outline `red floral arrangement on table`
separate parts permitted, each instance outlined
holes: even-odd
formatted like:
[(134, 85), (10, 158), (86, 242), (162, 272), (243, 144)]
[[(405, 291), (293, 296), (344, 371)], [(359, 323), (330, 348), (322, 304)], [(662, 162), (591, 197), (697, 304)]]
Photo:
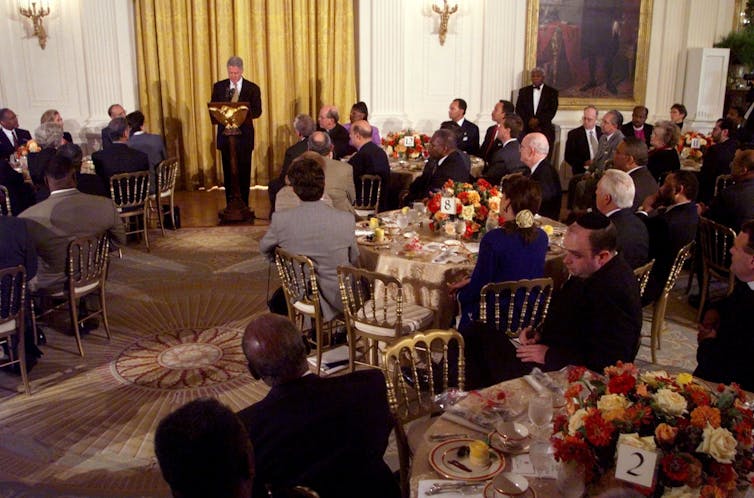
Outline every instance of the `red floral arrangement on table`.
[(397, 132), (390, 132), (387, 136), (382, 138), (381, 143), (389, 157), (415, 159), (422, 157), (426, 150), (426, 147), (430, 140), (430, 136), (423, 133), (419, 133), (410, 129)]
[(689, 159), (700, 162), (707, 147), (715, 143), (711, 136), (695, 131), (690, 131), (681, 134), (677, 147), (677, 150), (682, 160)]
[(499, 189), (482, 178), (474, 184), (466, 183), (459, 183), (449, 180), (443, 185), (443, 189), (430, 197), (427, 202), (427, 208), (431, 216), (430, 229), (439, 230), (443, 223), (452, 217), (448, 214), (440, 211), (442, 196), (456, 197), (456, 211), (455, 216), (466, 222), (466, 229), (462, 237), (469, 240), (485, 233), (487, 220), (491, 213), (498, 215), (496, 226), (502, 224), (503, 220), (499, 215), (501, 196)]
[(556, 459), (566, 462), (576, 462), (584, 466), (586, 483), (596, 483), (614, 464), (619, 435), (622, 442), (659, 453), (657, 474), (652, 488), (636, 488), (645, 495), (672, 497), (725, 497), (736, 488), (743, 489), (752, 484), (750, 474), (754, 469), (753, 442), (754, 415), (747, 405), (743, 391), (735, 384), (729, 386), (719, 385), (713, 390), (695, 382), (691, 374), (685, 373), (673, 376), (663, 371), (639, 373), (634, 365), (620, 363), (606, 368), (604, 378), (581, 367), (575, 367), (568, 373), (569, 387), (565, 394), (567, 401), (567, 414), (555, 418), (553, 442)]
[(37, 153), (41, 151), (41, 148), (36, 141), (32, 139), (33, 140), (28, 140), (25, 144), (18, 146), (15, 151), (16, 158), (20, 159), (22, 157), (26, 156), (30, 153)]

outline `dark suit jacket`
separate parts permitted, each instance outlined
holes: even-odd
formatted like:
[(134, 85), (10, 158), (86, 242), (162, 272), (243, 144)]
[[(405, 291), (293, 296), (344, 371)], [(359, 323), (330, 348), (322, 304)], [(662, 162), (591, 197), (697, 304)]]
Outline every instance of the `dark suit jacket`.
[[(584, 163), (591, 159), (587, 135), (583, 125), (568, 132), (566, 141), (564, 159), (571, 167), (574, 175), (584, 173), (585, 171)], [(595, 126), (595, 134), (598, 141), (602, 135), (601, 127)]]
[(713, 198), (716, 178), (721, 175), (730, 173), (730, 167), (739, 143), (736, 139), (729, 139), (724, 142), (710, 146), (705, 153), (699, 175), (699, 192), (698, 199), (702, 202), (709, 203)]
[(531, 178), (539, 182), (542, 190), (542, 200), (539, 214), (557, 221), (560, 215), (561, 206), (562, 190), (559, 177), (557, 172), (552, 165), (545, 158), (537, 167), (533, 174), (530, 174)]
[(696, 237), (698, 222), (698, 216), (695, 202), (691, 202), (676, 206), (649, 217), (642, 215), (648, 228), (650, 247), (649, 258), (655, 260), (645, 292), (643, 300), (645, 304), (656, 300), (662, 291), (678, 251)]
[(390, 169), (388, 157), (383, 149), (372, 142), (366, 142), (348, 161), (353, 168), (353, 180), (356, 191), (356, 197), (357, 201), (361, 201), (361, 182), (360, 177), (365, 174), (378, 175), (381, 179), (380, 206), (384, 208), (390, 180)]
[(105, 127), (101, 130), (102, 149), (108, 148), (113, 143), (110, 137), (110, 132), (109, 125)]
[(294, 144), (286, 149), (283, 164), (279, 176), (276, 178), (271, 180), (268, 185), (268, 192), (270, 199), (270, 205), (274, 211), (276, 195), (285, 185), (285, 177), (293, 160), (308, 150), (307, 138), (302, 138)]
[[(261, 94), (259, 86), (252, 82), (243, 78), (238, 102), (249, 102), (249, 109), (247, 119), (240, 128), (242, 133), (238, 137), (239, 147), (253, 150), (255, 143), (255, 135), (253, 123), (250, 119), (255, 119), (262, 115)], [(214, 84), (211, 98), (213, 102), (227, 102), (231, 100), (230, 87), (230, 79), (224, 79)], [(217, 149), (221, 149), (229, 145), (229, 141), (227, 136), (223, 134), (225, 127), (219, 124), (217, 134), (216, 145)]]
[[(0, 158), (0, 185), (6, 186), (10, 198), (12, 215), (16, 216), (28, 207), (34, 204), (35, 200), (34, 193), (32, 186), (24, 181), (23, 175), (12, 168), (7, 160)], [(0, 201), (4, 201), (4, 199), (0, 199)]]
[[(8, 159), (15, 150), (12, 142), (7, 137), (4, 131), (0, 130), (0, 159)], [(21, 128), (16, 128), (15, 130), (19, 146), (23, 145), (32, 138), (29, 131)]]
[(636, 211), (647, 197), (654, 194), (658, 191), (659, 187), (655, 179), (646, 167), (639, 167), (629, 173), (634, 183), (635, 189), (635, 195), (632, 210)]
[(239, 416), (246, 427), (253, 444), (256, 462), (253, 498), (267, 497), (266, 486), (271, 485), (273, 489), (304, 485), (312, 488), (323, 498), (357, 497), (391, 498), (400, 496), (397, 483), (383, 459), (392, 425), (391, 416), (388, 407), (384, 377), (380, 371), (366, 370), (337, 377), (326, 378), (310, 375), (273, 387), (264, 399), (239, 412)]
[(494, 153), (491, 160), (486, 166), (483, 171), (482, 176), (493, 185), (499, 185), (503, 176), (513, 173), (520, 172), (526, 172), (528, 168), (520, 161), (520, 144), (515, 138)]
[[(3, 269), (20, 265), (25, 266), (27, 281), (37, 274), (37, 257), (33, 242), (27, 231), (26, 223), (21, 219), (11, 216), (0, 216), (0, 240), (3, 242), (0, 245), (0, 269)], [(1, 306), (7, 303), (0, 303)]]
[[(621, 131), (625, 137), (634, 137), (635, 135), (633, 124), (629, 120), (629, 122), (621, 126)], [(650, 147), (650, 143), (651, 135), (653, 131), (653, 125), (645, 123), (644, 126), (644, 140), (647, 146)]]
[[(461, 128), (462, 132), (460, 140), (456, 147), (470, 155), (480, 155), (479, 142), (479, 137), (480, 135), (478, 126), (470, 121), (466, 117)], [(448, 123), (453, 123), (453, 121), (445, 121), (441, 125)]]
[(675, 171), (680, 169), (680, 158), (675, 148), (667, 148), (665, 149), (659, 149), (650, 152), (647, 165), (650, 172), (659, 184), (663, 183), (664, 178), (668, 172)]
[(109, 148), (103, 149), (92, 154), (96, 174), (101, 178), (103, 182), (107, 187), (108, 197), (110, 188), (110, 177), (116, 174), (149, 170), (149, 162), (147, 154), (132, 148), (124, 143), (114, 142)]
[[(517, 114), (522, 118), (524, 126), (524, 133), (539, 132), (545, 134), (551, 147), (554, 142), (555, 132), (552, 122), (557, 111), (559, 102), (558, 99), (558, 90), (543, 83), (539, 104), (536, 113), (534, 112), (533, 93), (534, 90), (531, 84), (520, 89), (516, 103), (515, 109)], [(539, 121), (539, 129), (530, 129), (528, 124), (531, 117), (536, 117)]]
[(710, 218), (732, 228), (737, 232), (739, 231), (743, 222), (754, 218), (754, 178), (749, 178), (742, 181), (738, 181), (725, 189), (713, 200), (709, 215)]
[(497, 131), (498, 125), (494, 124), (487, 129), (484, 139), (480, 147), (479, 156), (483, 158), (486, 162), (490, 162), (495, 152), (504, 146), (497, 137)]
[(327, 132), (331, 139), (333, 146), (333, 158), (337, 160), (354, 152), (355, 150), (350, 144), (350, 140), (349, 133), (340, 123), (336, 123), (335, 127), (329, 131), (320, 128), (319, 130)]
[(618, 247), (620, 253), (632, 269), (647, 263), (649, 252), (649, 235), (646, 226), (641, 218), (630, 208), (624, 208), (610, 215), (610, 219), (616, 227)]
[(432, 193), (440, 190), (446, 181), (450, 179), (456, 182), (468, 182), (470, 178), (470, 173), (469, 166), (464, 157), (464, 153), (457, 150), (447, 156), (440, 166), (436, 159), (430, 158), (425, 165), (422, 175), (414, 180), (409, 187), (409, 193), (404, 202), (409, 202), (418, 201), (427, 197)]

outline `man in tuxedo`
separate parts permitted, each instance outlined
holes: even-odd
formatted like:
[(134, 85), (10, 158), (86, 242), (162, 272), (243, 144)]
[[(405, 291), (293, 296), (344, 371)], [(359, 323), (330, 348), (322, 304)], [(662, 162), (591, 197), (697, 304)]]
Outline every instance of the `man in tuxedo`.
[(326, 105), (321, 108), (318, 115), (319, 130), (324, 131), (328, 133), (334, 146), (333, 153), (333, 158), (338, 160), (355, 152), (355, 150), (350, 144), (349, 132), (339, 123), (339, 113), (337, 107), (330, 105)]
[[(252, 155), (255, 144), (255, 133), (252, 120), (262, 115), (261, 92), (258, 85), (242, 77), (244, 69), (243, 60), (237, 56), (233, 56), (228, 59), (227, 66), (228, 79), (222, 80), (214, 84), (211, 98), (212, 102), (249, 102), (249, 109), (247, 118), (240, 128), (241, 134), (235, 137), (238, 178), (238, 185), (240, 193), (240, 199), (248, 206), (251, 172)], [(230, 202), (233, 192), (231, 164), (230, 139), (223, 132), (225, 127), (218, 124), (216, 143), (216, 147), (221, 151), (226, 202)]]
[(552, 121), (557, 111), (559, 103), (558, 98), (558, 90), (543, 83), (545, 74), (543, 68), (534, 68), (531, 72), (531, 85), (523, 87), (519, 91), (515, 108), (518, 115), (522, 118), (524, 125), (524, 135), (535, 132), (543, 133), (547, 138), (551, 150), (555, 140), (555, 131)]
[[(111, 120), (117, 118), (126, 118), (127, 114), (123, 106), (119, 104), (112, 104), (108, 109), (108, 115)], [(112, 144), (111, 133), (110, 129), (108, 125), (101, 130), (102, 149), (108, 148)]]
[(497, 136), (500, 128), (506, 116), (515, 114), (515, 109), (512, 103), (506, 100), (499, 100), (495, 105), (491, 114), (491, 118), (495, 123), (487, 129), (484, 139), (480, 148), (480, 155), (488, 164), (495, 152), (504, 146)]
[(57, 155), (45, 164), (46, 179), (51, 191), (49, 198), (23, 211), (18, 217), (26, 221), (29, 234), (33, 242), (39, 258), (39, 266), (37, 288), (46, 289), (61, 290), (66, 279), (65, 272), (68, 245), (73, 238), (96, 235), (103, 232), (108, 232), (111, 238), (123, 245), (126, 241), (123, 224), (112, 201), (106, 198), (81, 193), (76, 188), (75, 171), (70, 160), (65, 157)]
[[(353, 214), (354, 210), (353, 204), (356, 198), (356, 192), (353, 174), (355, 169), (349, 164), (332, 159), (333, 146), (328, 134), (322, 131), (314, 131), (309, 137), (306, 142), (310, 151), (320, 154), (323, 158), (325, 163), (325, 195), (331, 199), (333, 208)], [(361, 152), (357, 152), (351, 159), (355, 157)]]
[(293, 160), (308, 150), (307, 139), (314, 132), (316, 128), (314, 121), (309, 115), (303, 114), (298, 114), (293, 121), (293, 127), (297, 137), (296, 143), (287, 148), (285, 152), (283, 164), (278, 178), (271, 180), (268, 185), (268, 193), (270, 200), (270, 205), (273, 212), (274, 210), (276, 194), (285, 186), (285, 177)]
[(0, 110), (0, 159), (9, 159), (10, 155), (15, 152), (17, 148), (23, 145), (32, 138), (29, 131), (18, 127), (18, 120), (17, 115), (10, 109), (4, 108)]
[[(35, 203), (34, 191), (30, 183), (26, 182), (22, 173), (15, 171), (10, 165), (7, 159), (0, 158), (0, 184), (7, 188), (11, 206), (11, 211), (8, 215), (16, 216), (25, 209)], [(0, 202), (5, 203), (4, 197), (0, 197)], [(0, 210), (0, 213), (4, 211)]]
[(465, 116), (467, 108), (467, 104), (465, 100), (460, 98), (455, 98), (451, 103), (449, 107), (448, 114), (450, 121), (456, 123), (461, 129), (460, 137), (458, 141), (457, 148), (465, 152), (470, 155), (480, 155), (479, 148), (479, 129), (477, 125), (467, 120)]
[(709, 204), (713, 197), (716, 179), (720, 175), (729, 174), (731, 170), (731, 165), (737, 150), (739, 143), (735, 136), (735, 125), (733, 121), (727, 118), (717, 120), (712, 132), (712, 137), (715, 143), (708, 148), (704, 155), (700, 172), (699, 173), (699, 201), (705, 203)]
[(413, 202), (421, 200), (440, 190), (447, 180), (452, 180), (456, 182), (468, 182), (470, 178), (469, 165), (464, 161), (463, 153), (457, 149), (455, 132), (447, 129), (440, 129), (435, 132), (429, 142), (429, 159), (425, 165), (422, 175), (414, 180), (409, 187), (409, 192), (404, 201), (404, 205), (409, 205)]
[(553, 166), (546, 158), (549, 152), (549, 147), (546, 137), (540, 133), (530, 133), (524, 137), (520, 147), (521, 161), (529, 169), (529, 176), (540, 184), (542, 191), (542, 200), (539, 214), (555, 220), (560, 220), (560, 215), (562, 192), (559, 177)]
[(602, 135), (601, 127), (596, 125), (598, 115), (598, 111), (596, 107), (590, 105), (584, 108), (582, 118), (582, 125), (568, 132), (566, 141), (564, 159), (570, 165), (573, 175), (583, 174), (586, 168), (597, 152), (599, 139)]
[(634, 137), (627, 137), (618, 146), (614, 154), (613, 167), (628, 173), (634, 184), (634, 198), (630, 209), (635, 212), (641, 205), (646, 198), (657, 193), (659, 186), (651, 173), (646, 166), (648, 159), (648, 149), (642, 140)]
[(602, 178), (598, 181), (596, 192), (596, 206), (599, 211), (609, 218), (616, 228), (618, 250), (631, 268), (636, 268), (648, 262), (649, 249), (649, 235), (645, 224), (635, 213), (631, 208), (633, 203), (635, 190), (633, 181), (628, 173), (617, 169), (611, 169), (606, 171)]
[(372, 129), (368, 122), (362, 120), (352, 123), (349, 134), (351, 145), (358, 151), (348, 160), (353, 169), (353, 181), (355, 186), (357, 202), (361, 203), (362, 187), (361, 176), (367, 174), (380, 176), (381, 180), (379, 206), (380, 210), (386, 210), (386, 202), (390, 179), (390, 169), (389, 162), (386, 152), (372, 141)]
[(754, 390), (754, 364), (751, 360), (754, 355), (754, 336), (751, 332), (751, 322), (746, 318), (754, 307), (754, 219), (743, 224), (730, 250), (731, 258), (730, 269), (736, 277), (734, 288), (731, 294), (705, 312), (702, 322), (698, 326), (697, 367), (693, 375), (712, 382), (729, 383), (736, 382), (744, 389), (750, 391)]
[(646, 122), (648, 115), (648, 108), (644, 106), (637, 106), (633, 108), (631, 122), (625, 124), (621, 127), (621, 131), (625, 137), (634, 137), (644, 141), (649, 148), (650, 146), (650, 140), (654, 127)]
[(145, 117), (142, 112), (137, 110), (127, 115), (126, 118), (130, 131), (130, 137), (128, 140), (129, 147), (143, 152), (147, 155), (149, 163), (150, 179), (150, 193), (153, 194), (156, 190), (156, 168), (159, 163), (167, 158), (165, 146), (162, 136), (156, 134), (146, 133), (143, 128)]
[(519, 116), (514, 114), (505, 117), (498, 129), (498, 135), (497, 140), (503, 146), (496, 150), (482, 172), (482, 177), (493, 185), (499, 185), (503, 177), (509, 174), (529, 171), (521, 161), (520, 148), (518, 138), (522, 131), (523, 127), (523, 122)]
[(147, 154), (128, 146), (129, 129), (125, 118), (114, 118), (108, 126), (112, 142), (111, 147), (95, 152), (92, 156), (96, 173), (107, 187), (108, 197), (110, 193), (110, 178), (117, 174), (149, 170), (149, 160)]
[(163, 477), (170, 487), (173, 496), (177, 498), (202, 498), (211, 496), (218, 498), (250, 498), (254, 474), (254, 452), (247, 432), (240, 420), (229, 408), (213, 398), (198, 398), (182, 406), (161, 420), (155, 432), (155, 452)]
[(698, 222), (697, 207), (695, 201), (698, 190), (698, 182), (694, 173), (689, 171), (677, 170), (667, 175), (658, 193), (645, 199), (639, 212), (644, 218), (649, 233), (650, 249), (649, 258), (655, 260), (642, 301), (644, 305), (654, 301), (660, 296), (676, 256), (681, 248), (696, 238)]
[(256, 454), (256, 469), (252, 498), (267, 498), (269, 489), (273, 495), (298, 485), (308, 486), (324, 498), (343, 498), (357, 496), (365, 498), (398, 498), (400, 494), (397, 483), (383, 459), (392, 425), (384, 378), (379, 370), (366, 370), (329, 378), (320, 377), (309, 372), (305, 347), (300, 332), (288, 318), (271, 314), (262, 314), (251, 321), (245, 331), (242, 346), (252, 375), (272, 388), (264, 399), (242, 410), (238, 414), (248, 431)]
[[(260, 242), (260, 252), (272, 260), (276, 248), (280, 247), (289, 252), (310, 257), (314, 262), (316, 270), (323, 316), (324, 321), (330, 321), (343, 310), (336, 268), (340, 265), (357, 264), (359, 251), (354, 236), (354, 215), (330, 207), (322, 199), (325, 189), (325, 173), (317, 160), (306, 157), (301, 157), (291, 165), (288, 175), (289, 182), (301, 202), (297, 207), (276, 212), (271, 221), (269, 228)], [(322, 160), (317, 154), (312, 153), (316, 159)]]
[(712, 202), (707, 216), (712, 219), (732, 228), (737, 231), (746, 220), (754, 219), (754, 149), (736, 152), (731, 169), (735, 183), (723, 190)]

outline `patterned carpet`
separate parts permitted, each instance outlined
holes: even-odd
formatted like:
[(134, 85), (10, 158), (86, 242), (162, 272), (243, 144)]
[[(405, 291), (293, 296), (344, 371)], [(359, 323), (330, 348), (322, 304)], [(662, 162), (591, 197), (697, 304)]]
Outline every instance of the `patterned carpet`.
[[(108, 308), (113, 339), (108, 343), (102, 328), (84, 337), (85, 359), (78, 357), (74, 339), (62, 332), (69, 326), (66, 312), (54, 317), (47, 330), (48, 344), (42, 347), (45, 354), (31, 374), (33, 395), (27, 398), (17, 377), (0, 372), (0, 497), (103, 497), (170, 496), (160, 476), (153, 451), (153, 433), (160, 418), (186, 402), (200, 396), (215, 396), (236, 411), (262, 398), (268, 389), (248, 375), (239, 342), (248, 317), (265, 309), (269, 265), (258, 252), (258, 242), (266, 228), (243, 226), (170, 231), (164, 239), (154, 231), (151, 254), (136, 244), (124, 250), (122, 259), (113, 258), (108, 283)], [(678, 291), (668, 308), (668, 328), (657, 356), (660, 364), (693, 370), (696, 345), (692, 311)], [(649, 348), (641, 348), (640, 358), (649, 361)], [(385, 459), (394, 461), (394, 449), (389, 449)]]

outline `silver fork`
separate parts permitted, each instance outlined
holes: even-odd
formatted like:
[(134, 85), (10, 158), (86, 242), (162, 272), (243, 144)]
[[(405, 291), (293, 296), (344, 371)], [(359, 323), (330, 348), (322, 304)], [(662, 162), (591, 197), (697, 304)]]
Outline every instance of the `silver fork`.
[(427, 495), (433, 495), (451, 492), (459, 492), (462, 494), (472, 494), (477, 492), (485, 485), (484, 481), (480, 483), (476, 482), (436, 482), (424, 493)]

